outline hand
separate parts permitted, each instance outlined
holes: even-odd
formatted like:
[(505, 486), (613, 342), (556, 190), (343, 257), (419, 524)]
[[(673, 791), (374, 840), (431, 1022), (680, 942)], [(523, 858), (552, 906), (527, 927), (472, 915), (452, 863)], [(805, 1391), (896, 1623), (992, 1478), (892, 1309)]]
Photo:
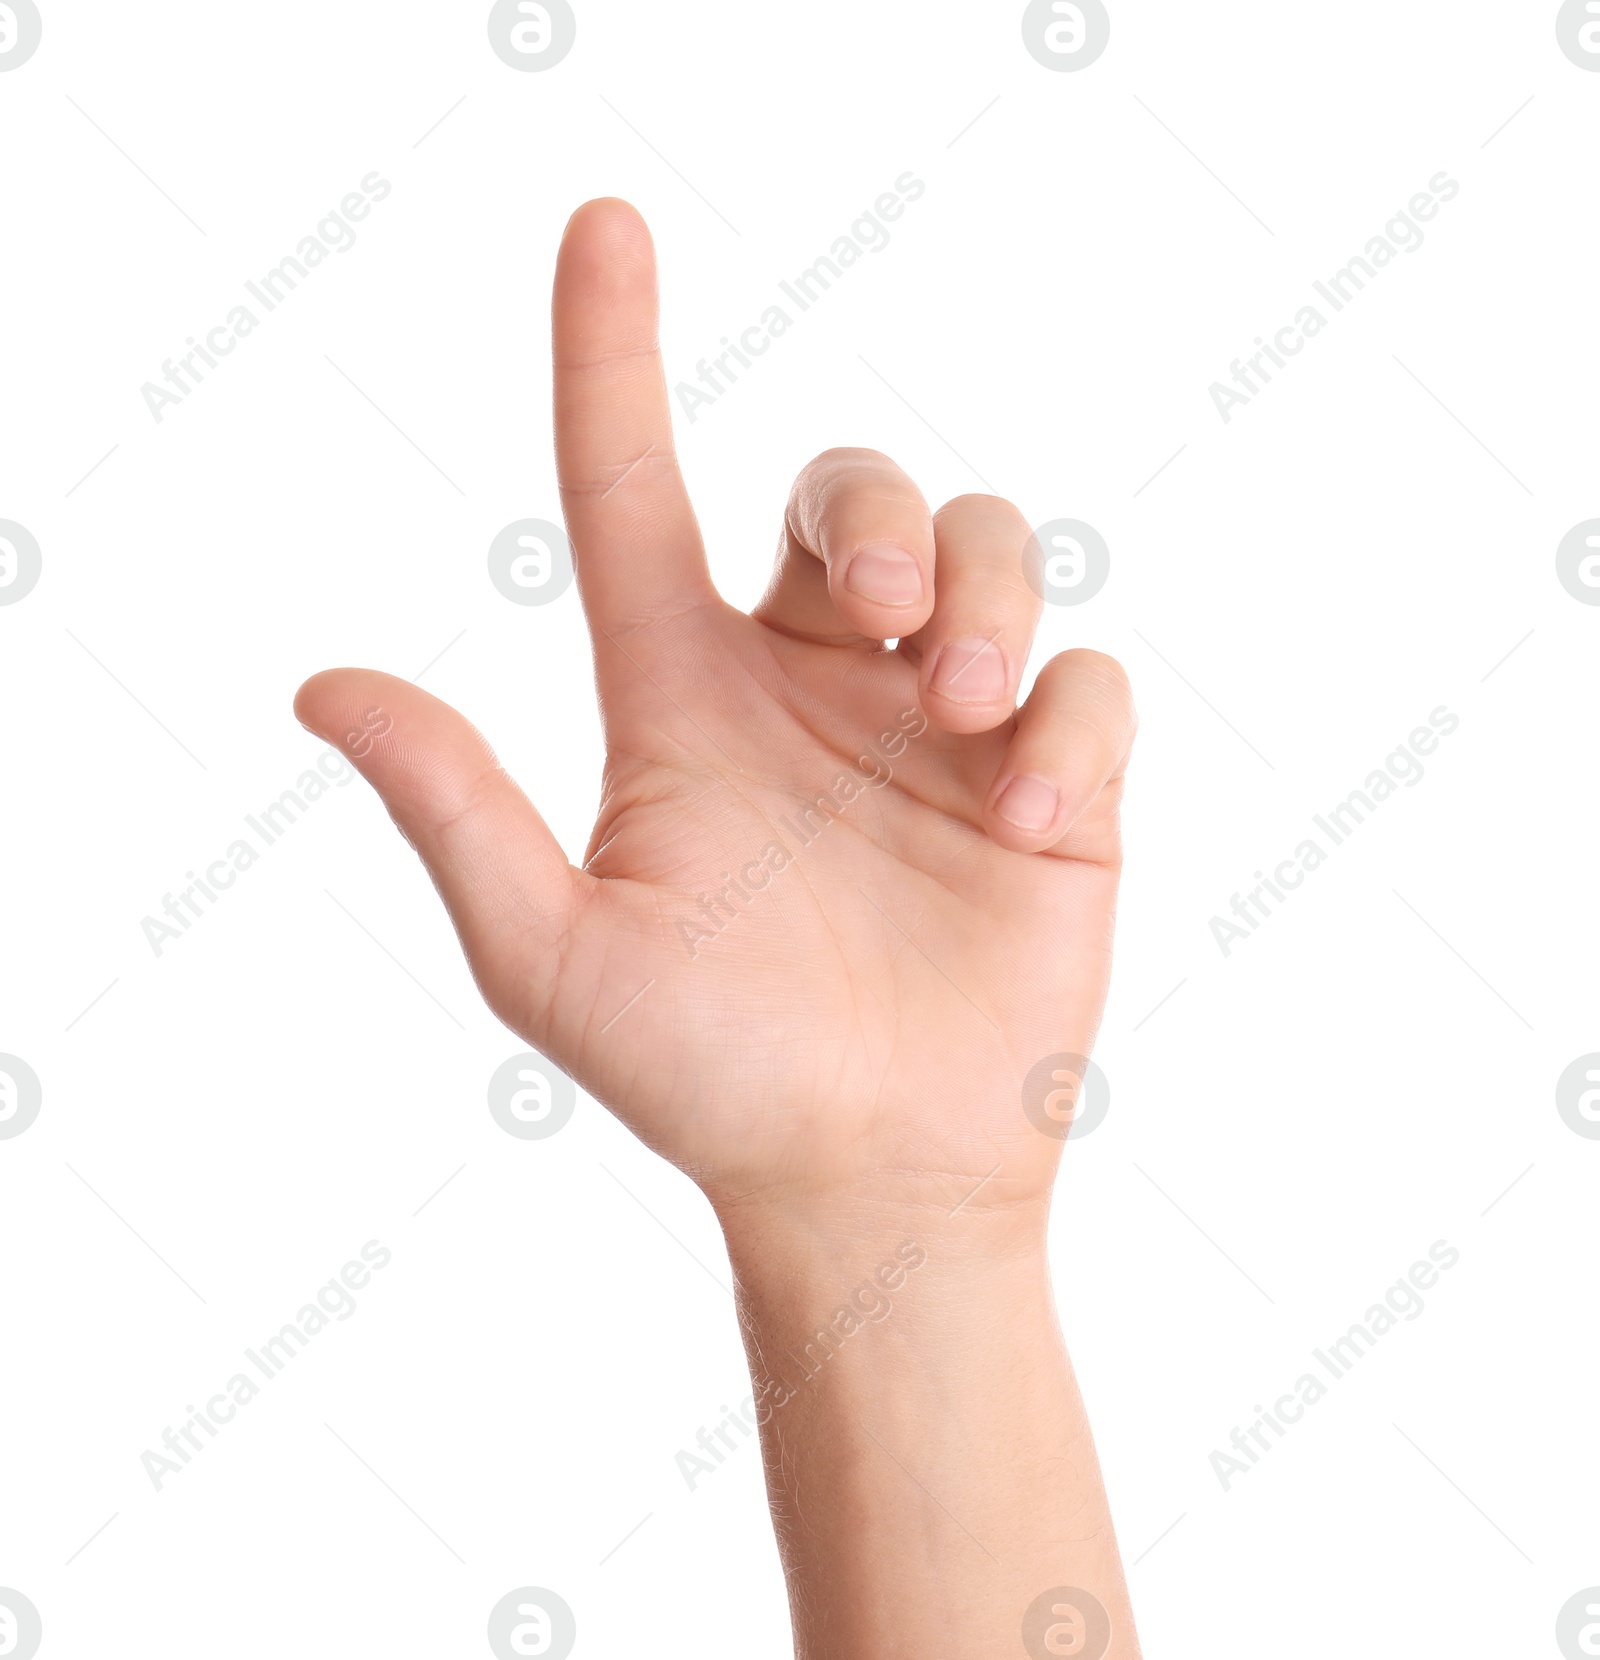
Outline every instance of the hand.
[(947, 1210), (981, 1182), (974, 1208), (1046, 1201), (1061, 1146), (1022, 1112), (1022, 1080), (1046, 1054), (1088, 1052), (1105, 1001), (1119, 861), (1118, 803), (1135, 724), (1125, 676), (1113, 660), (1079, 649), (1051, 660), (1020, 710), (1015, 702), (1041, 605), (1023, 577), (1027, 521), (997, 497), (961, 496), (932, 516), (912, 480), (872, 450), (830, 450), (802, 471), (787, 507), (774, 578), (753, 615), (732, 610), (715, 592), (676, 458), (656, 333), (656, 281), (650, 234), (632, 207), (602, 199), (573, 215), (558, 258), (553, 307), (557, 461), (604, 714), (607, 755), (602, 803), (582, 868), (573, 868), (537, 813), (463, 717), (410, 683), (366, 670), (327, 670), (301, 688), (296, 711), (310, 729), (335, 743), (377, 706), (393, 723), (357, 760), (440, 887), (485, 998), (498, 1016), (701, 1184), (719, 1207), (850, 1194)]
[(1038, 1619), (1094, 1647), (1084, 1660), (1137, 1660), (1139, 1649), (1090, 1432), (1055, 1321), (1044, 1243), (1049, 1191), (1061, 1146), (1023, 1111), (1022, 1080), (1048, 1054), (1087, 1054), (1106, 994), (1119, 859), (1118, 804), (1134, 723), (1125, 677), (1110, 659), (1075, 650), (1046, 664), (1020, 712), (1015, 699), (1040, 607), (1023, 576), (1027, 523), (1003, 500), (963, 496), (932, 516), (910, 479), (874, 451), (833, 450), (807, 466), (793, 489), (770, 589), (749, 617), (717, 597), (672, 448), (649, 233), (631, 207), (600, 200), (573, 216), (559, 257), (554, 296), (556, 454), (604, 713), (607, 759), (600, 815), (578, 870), (463, 717), (409, 683), (366, 671), (327, 671), (300, 690), (300, 718), (326, 739), (359, 731), (354, 757), (434, 876), (493, 1010), (700, 1184), (716, 1206), (730, 1251), (775, 1524), (791, 1588), (797, 1657), (822, 1660), (1039, 1652)]

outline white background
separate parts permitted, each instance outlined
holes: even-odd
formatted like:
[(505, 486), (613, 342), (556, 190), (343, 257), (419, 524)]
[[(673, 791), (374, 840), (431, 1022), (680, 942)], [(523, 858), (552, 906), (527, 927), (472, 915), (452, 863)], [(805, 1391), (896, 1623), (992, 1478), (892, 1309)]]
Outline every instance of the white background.
[[(1556, 1077), (1599, 1043), (1594, 869), (1599, 615), (1556, 582), (1557, 541), (1599, 511), (1594, 174), (1600, 83), (1561, 55), (1548, 1), (1362, 7), (1114, 1), (1110, 50), (1082, 73), (1050, 73), (1023, 50), (1019, 3), (581, 4), (576, 49), (548, 73), (517, 74), (488, 49), (484, 6), (44, 3), (43, 47), (0, 83), (0, 509), (43, 547), (38, 588), (0, 613), (4, 764), (0, 1041), (44, 1081), (39, 1121), (0, 1149), (0, 1577), (42, 1610), (46, 1656), (479, 1655), (489, 1607), (516, 1585), (554, 1587), (578, 1612), (578, 1655), (786, 1653), (787, 1611), (753, 1446), (689, 1492), (673, 1459), (747, 1389), (717, 1230), (705, 1202), (588, 1099), (555, 1138), (513, 1141), (488, 1116), (486, 1079), (520, 1044), (483, 1010), (426, 878), (363, 783), (333, 790), (159, 959), (139, 924), (316, 760), (289, 702), (305, 674), (342, 662), (416, 675), (482, 726), (575, 857), (585, 844), (601, 761), (578, 598), (518, 608), (488, 583), (485, 548), (510, 519), (559, 516), (550, 454), (547, 313), (551, 261), (568, 212), (596, 193), (637, 202), (659, 242), (669, 378), (685, 379), (908, 169), (928, 187), (892, 233), (678, 441), (724, 593), (749, 604), (763, 586), (790, 477), (819, 448), (864, 443), (896, 456), (934, 501), (992, 484), (1032, 520), (1086, 519), (1112, 548), (1104, 592), (1046, 615), (1036, 657), (1087, 642), (1125, 661), (1141, 708), (1116, 975), (1098, 1056), (1114, 1091), (1107, 1122), (1067, 1154), (1052, 1240), (1063, 1318), (1091, 1409), (1149, 1655), (1554, 1655), (1557, 1609), (1599, 1578), (1594, 1198), (1600, 1151), (1556, 1113)], [(159, 1493), (139, 1459), (372, 1238), (394, 1259), (329, 1330)], [(185, 403), (154, 422), (139, 390), (375, 169), (391, 196)], [(1461, 1262), (1273, 1452), (1224, 1492), (1208, 1459), (1440, 1239)], [(1261, 396), (1223, 423), (1207, 391), (1444, 169), (1460, 194)], [(1461, 727), (1261, 929), (1224, 958), (1208, 925), (1441, 705)]]

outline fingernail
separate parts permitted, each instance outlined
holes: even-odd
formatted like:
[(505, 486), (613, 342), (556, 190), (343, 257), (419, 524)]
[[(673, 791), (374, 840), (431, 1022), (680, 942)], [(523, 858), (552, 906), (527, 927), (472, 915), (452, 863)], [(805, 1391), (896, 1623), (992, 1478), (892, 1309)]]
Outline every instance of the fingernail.
[(950, 641), (941, 651), (931, 682), (932, 689), (952, 701), (976, 704), (994, 703), (1004, 699), (1007, 688), (1007, 673), (1004, 658), (993, 641), (979, 638)]
[(1039, 777), (1025, 774), (1012, 780), (997, 799), (995, 810), (999, 815), (1021, 830), (1032, 833), (1044, 832), (1051, 825), (1058, 811), (1059, 795), (1055, 787)]
[(920, 567), (912, 555), (900, 547), (887, 544), (869, 547), (858, 552), (846, 567), (844, 585), (848, 591), (875, 603), (893, 606), (910, 605), (923, 597), (923, 582)]

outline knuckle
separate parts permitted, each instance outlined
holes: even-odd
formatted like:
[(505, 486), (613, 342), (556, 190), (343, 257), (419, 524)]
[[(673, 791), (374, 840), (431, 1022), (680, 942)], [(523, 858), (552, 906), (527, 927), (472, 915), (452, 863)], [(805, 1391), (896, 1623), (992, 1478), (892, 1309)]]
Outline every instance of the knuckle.
[(802, 470), (797, 480), (797, 489), (822, 489), (852, 482), (861, 475), (878, 475), (885, 471), (899, 471), (888, 457), (875, 450), (857, 447), (843, 446), (828, 449), (815, 456)]
[(1032, 532), (1019, 508), (1009, 499), (996, 495), (979, 492), (965, 494), (952, 498), (940, 508), (936, 518), (942, 520), (948, 517), (983, 518), (992, 522), (1005, 522), (1009, 527), (1022, 530), (1024, 538)]
[(567, 353), (558, 350), (553, 357), (553, 367), (556, 371), (577, 373), (608, 370), (620, 365), (631, 366), (642, 360), (650, 360), (657, 356), (658, 348), (653, 342), (647, 345), (598, 350), (587, 354), (575, 352)]
[(925, 545), (931, 558), (932, 532), (927, 507), (914, 485), (893, 462), (876, 450), (842, 447), (822, 452), (797, 476), (786, 511), (786, 523), (797, 541), (826, 559), (835, 553), (848, 553), (856, 543), (885, 536), (908, 541), (914, 553)]
[(1055, 661), (1076, 679), (1095, 689), (1115, 695), (1131, 703), (1131, 682), (1120, 660), (1091, 648), (1075, 648), (1061, 654)]
[(648, 451), (633, 461), (600, 462), (562, 481), (558, 487), (562, 499), (598, 498), (602, 501), (616, 493), (619, 505), (629, 496), (631, 487), (643, 482), (648, 474), (665, 472), (670, 479), (680, 471), (676, 453), (668, 449)]
[(1118, 659), (1089, 648), (1075, 648), (1053, 658), (1040, 673), (1053, 700), (1097, 724), (1104, 723), (1126, 734), (1125, 742), (1130, 744), (1138, 723), (1129, 678)]

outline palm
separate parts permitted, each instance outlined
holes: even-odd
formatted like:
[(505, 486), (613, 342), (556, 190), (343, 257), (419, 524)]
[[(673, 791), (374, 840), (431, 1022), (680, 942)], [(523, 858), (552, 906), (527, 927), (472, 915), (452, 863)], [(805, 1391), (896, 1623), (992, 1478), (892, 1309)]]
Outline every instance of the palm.
[[(805, 1182), (849, 1168), (856, 1176), (931, 1167), (962, 1193), (1011, 1149), (1048, 1153), (1013, 1099), (993, 1102), (996, 1076), (1018, 1079), (1045, 1053), (1086, 1048), (1104, 995), (1114, 871), (1114, 819), (1091, 827), (1103, 862), (1032, 857), (999, 849), (981, 830), (982, 803), (1009, 733), (953, 738), (932, 728), (917, 708), (917, 667), (895, 651), (866, 658), (783, 636), (722, 607), (682, 620), (617, 663), (605, 798), (586, 865), (603, 903), (578, 928), (561, 994), (547, 1011), (539, 998), (515, 1024), (604, 1100), (627, 1104), (623, 1115), (652, 1146), (720, 1183)], [(527, 968), (514, 959), (492, 967), (512, 1011)], [(718, 684), (686, 683), (682, 663), (717, 661)]]
[[(1131, 721), (1116, 668), (1086, 652), (1055, 659), (1020, 716), (1013, 700), (1038, 606), (1019, 579), (1026, 525), (993, 498), (961, 498), (931, 521), (909, 481), (871, 452), (831, 452), (804, 474), (791, 503), (777, 575), (754, 618), (730, 609), (712, 592), (677, 475), (659, 388), (638, 386), (638, 294), (619, 276), (615, 236), (632, 234), (609, 207), (606, 230), (570, 229), (556, 296), (558, 448), (605, 719), (608, 756), (601, 808), (582, 870), (567, 867), (547, 830), (455, 715), (405, 684), (339, 670), (302, 698), (319, 729), (338, 733), (342, 710), (378, 701), (407, 724), (400, 755), (376, 752), (366, 769), (435, 873), (491, 1007), (657, 1148), (718, 1194), (910, 1179), (924, 1197), (953, 1204), (996, 1170), (995, 1199), (1047, 1187), (1060, 1142), (1038, 1133), (1021, 1108), (1022, 1079), (1047, 1054), (1087, 1052), (1105, 997), (1118, 860), (1117, 807)], [(842, 592), (830, 543), (911, 544), (927, 567), (928, 603), (888, 608)], [(929, 665), (955, 633), (969, 639), (978, 592), (1012, 678), (984, 701), (941, 693)], [(1000, 788), (1024, 764), (1059, 783), (1063, 809), (1050, 827), (1023, 831), (996, 812)]]

